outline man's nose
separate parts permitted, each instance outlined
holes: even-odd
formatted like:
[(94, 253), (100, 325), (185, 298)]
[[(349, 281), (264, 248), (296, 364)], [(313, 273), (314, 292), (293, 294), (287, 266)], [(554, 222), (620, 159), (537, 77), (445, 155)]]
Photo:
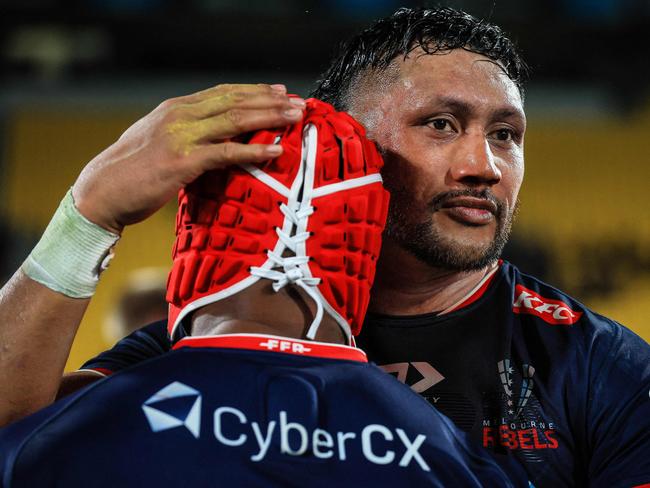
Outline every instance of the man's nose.
[(493, 153), (489, 144), (485, 137), (477, 135), (466, 135), (460, 143), (450, 170), (450, 175), (454, 181), (461, 182), (466, 185), (473, 186), (487, 185), (491, 186), (496, 184), (500, 181), (502, 176), (501, 171), (498, 167)]

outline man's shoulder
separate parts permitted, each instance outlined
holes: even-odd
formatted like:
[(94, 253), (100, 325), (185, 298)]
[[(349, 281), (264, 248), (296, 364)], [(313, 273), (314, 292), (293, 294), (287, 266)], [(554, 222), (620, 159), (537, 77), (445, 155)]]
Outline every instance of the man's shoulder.
[(581, 344), (593, 354), (605, 357), (612, 354), (623, 354), (629, 358), (647, 362), (650, 355), (650, 347), (648, 343), (622, 324), (593, 310), (569, 294), (531, 275), (522, 272), (515, 266), (509, 263), (504, 263), (504, 271), (513, 293), (512, 312), (520, 316), (522, 324), (527, 325), (535, 324), (545, 333), (562, 336)]
[[(535, 369), (529, 371), (532, 398), (538, 402), (538, 407), (557, 427), (559, 446), (567, 445), (568, 439), (572, 439), (575, 465), (579, 467), (581, 451), (589, 453), (589, 460), (580, 468), (590, 483), (600, 486), (631, 486), (647, 481), (650, 468), (646, 455), (650, 440), (648, 425), (650, 418), (650, 403), (647, 398), (650, 385), (650, 345), (623, 325), (594, 311), (567, 293), (519, 270), (506, 262), (503, 268), (501, 295), (508, 292), (512, 298), (512, 314), (510, 314), (512, 355)], [(625, 424), (620, 424), (618, 419), (626, 419)]]
[(168, 337), (165, 320), (150, 324), (135, 331), (117, 342), (112, 348), (85, 362), (80, 369), (97, 371), (106, 375), (122, 370), (146, 360), (157, 357), (169, 351), (171, 347), (171, 343)]
[[(515, 296), (513, 303), (522, 308), (518, 313), (528, 313), (547, 319), (548, 323), (554, 323), (570, 325), (577, 322), (584, 311), (591, 311), (583, 303), (568, 293), (530, 274), (525, 273), (512, 263), (504, 261), (501, 270), (511, 288), (514, 289)], [(563, 310), (563, 306), (569, 308), (573, 311), (578, 312), (578, 316), (575, 317)], [(547, 315), (538, 315), (546, 311)]]

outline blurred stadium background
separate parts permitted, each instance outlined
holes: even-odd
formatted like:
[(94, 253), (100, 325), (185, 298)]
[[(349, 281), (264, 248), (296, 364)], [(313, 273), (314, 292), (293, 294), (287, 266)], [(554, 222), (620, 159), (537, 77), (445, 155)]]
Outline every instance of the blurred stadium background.
[[(4, 282), (31, 250), (64, 193), (84, 165), (140, 117), (166, 98), (192, 92), (222, 82), (284, 82), (294, 92), (305, 96), (320, 72), (325, 68), (339, 42), (371, 21), (402, 6), (432, 6), (426, 2), (382, 0), (246, 0), (4, 0), (0, 1), (0, 281)], [(520, 267), (569, 292), (599, 312), (617, 319), (650, 341), (650, 89), (650, 49), (646, 40), (650, 24), (650, 2), (644, 0), (460, 0), (442, 2), (498, 23), (517, 41), (532, 69), (526, 104), (529, 121), (526, 150), (527, 174), (521, 196), (522, 204), (513, 241), (506, 254)], [(110, 344), (101, 328), (135, 268), (169, 266), (175, 208), (173, 202), (145, 223), (126, 229), (110, 270), (104, 276), (78, 336), (67, 369), (73, 369)]]

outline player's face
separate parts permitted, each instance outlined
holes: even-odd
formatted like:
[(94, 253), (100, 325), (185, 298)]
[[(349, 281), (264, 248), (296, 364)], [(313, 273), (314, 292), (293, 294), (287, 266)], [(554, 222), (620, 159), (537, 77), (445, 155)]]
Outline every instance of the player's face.
[(460, 270), (479, 269), (498, 257), (508, 237), (524, 172), (523, 141), (526, 123), (520, 95), (516, 86), (497, 65), (482, 56), (462, 50), (454, 50), (445, 54), (419, 56), (417, 51), (404, 61), (398, 59), (399, 76), (378, 89), (360, 96), (351, 110), (367, 127), (370, 135), (383, 149), (385, 162), (384, 181), (391, 194), (391, 206), (386, 236), (431, 266)]

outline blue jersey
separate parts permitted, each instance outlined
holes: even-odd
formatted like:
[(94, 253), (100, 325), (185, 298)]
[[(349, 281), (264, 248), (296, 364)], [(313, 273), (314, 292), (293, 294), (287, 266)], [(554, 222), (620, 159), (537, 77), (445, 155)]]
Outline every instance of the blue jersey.
[[(525, 468), (532, 483), (538, 488), (584, 485), (615, 487), (632, 486), (650, 482), (650, 346), (623, 326), (593, 312), (567, 295), (503, 262), (476, 290), (454, 307), (444, 312), (402, 317), (369, 314), (358, 341), (371, 360), (419, 393), (474, 439), (491, 451), (499, 462), (509, 463), (512, 459)], [(163, 354), (169, 347), (163, 322), (137, 333), (142, 337), (130, 339), (87, 363), (84, 367), (116, 371), (130, 364), (132, 354), (151, 355)], [(139, 345), (153, 343), (157, 346), (144, 349)]]
[(463, 302), (445, 313), (407, 317), (369, 316), (358, 343), (368, 351), (369, 358), (412, 387), (501, 460), (516, 458), (526, 470), (535, 487), (589, 486), (628, 487), (650, 482), (650, 346), (626, 328), (593, 312), (572, 298), (552, 287), (520, 272), (509, 263), (502, 263), (497, 271)]
[[(184, 338), (172, 351), (114, 375), (0, 431), (1, 477), (3, 488), (52, 486), (79, 487), (208, 486), (277, 487), (304, 486), (344, 487), (377, 486), (514, 486), (501, 469), (482, 448), (474, 446), (452, 423), (412, 391), (366, 361), (364, 352), (354, 348), (264, 335), (244, 334), (209, 337)], [(529, 486), (521, 477), (516, 484)]]

